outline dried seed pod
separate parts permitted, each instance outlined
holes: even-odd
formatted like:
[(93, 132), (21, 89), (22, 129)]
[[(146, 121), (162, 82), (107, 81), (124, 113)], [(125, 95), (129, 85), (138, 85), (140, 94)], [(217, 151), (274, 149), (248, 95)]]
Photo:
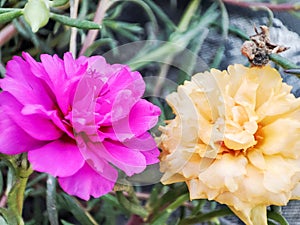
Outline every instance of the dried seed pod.
[(273, 53), (279, 53), (284, 51), (288, 49), (288, 47), (282, 46), (275, 44), (271, 43), (270, 38), (269, 28), (266, 26), (260, 26), (261, 32), (258, 32), (257, 28), (255, 26), (254, 29), (256, 33), (256, 34), (249, 37), (250, 39), (249, 41), (245, 41), (242, 46), (241, 51), (242, 54), (247, 57), (252, 66), (262, 66), (266, 65), (269, 61), (269, 55)]

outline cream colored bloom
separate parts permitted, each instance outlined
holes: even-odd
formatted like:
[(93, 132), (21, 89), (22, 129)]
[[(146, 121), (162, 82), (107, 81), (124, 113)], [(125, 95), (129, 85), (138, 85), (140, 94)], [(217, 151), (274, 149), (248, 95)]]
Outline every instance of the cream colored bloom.
[(194, 75), (191, 80), (178, 87), (178, 91), (169, 95), (167, 101), (177, 116), (161, 129), (162, 133), (160, 146), (162, 150), (161, 157), (161, 170), (164, 174), (161, 181), (165, 184), (184, 181), (188, 186), (191, 199), (197, 199), (204, 198), (228, 205), (233, 212), (248, 225), (267, 225), (266, 209), (267, 205), (286, 205), (289, 200), (300, 198), (300, 98), (296, 98), (290, 93), (291, 87), (283, 83), (279, 73), (269, 66), (248, 68), (241, 65), (230, 66), (226, 72), (213, 69), (209, 72), (201, 73)]

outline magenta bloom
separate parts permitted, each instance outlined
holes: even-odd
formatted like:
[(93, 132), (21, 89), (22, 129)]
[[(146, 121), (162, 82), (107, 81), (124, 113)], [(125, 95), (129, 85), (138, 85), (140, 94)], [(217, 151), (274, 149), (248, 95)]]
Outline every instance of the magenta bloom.
[(151, 103), (141, 99), (145, 89), (145, 84), (139, 72), (132, 72), (128, 66), (119, 64), (111, 65), (106, 63), (105, 59), (101, 56), (73, 58), (69, 52), (65, 54), (63, 60), (57, 56), (41, 55), (41, 62), (37, 62), (28, 54), (24, 52), (23, 57), (14, 57), (7, 65), (6, 77), (0, 81), (0, 85), (3, 90), (0, 94), (0, 111), (1, 115), (0, 134), (0, 152), (6, 154), (16, 154), (28, 151), (28, 158), (34, 170), (48, 173), (58, 178), (61, 187), (68, 193), (87, 200), (92, 196), (98, 197), (111, 191), (118, 177), (117, 167), (129, 176), (143, 171), (147, 165), (157, 163), (159, 152), (152, 137), (147, 131), (156, 124), (161, 110)]

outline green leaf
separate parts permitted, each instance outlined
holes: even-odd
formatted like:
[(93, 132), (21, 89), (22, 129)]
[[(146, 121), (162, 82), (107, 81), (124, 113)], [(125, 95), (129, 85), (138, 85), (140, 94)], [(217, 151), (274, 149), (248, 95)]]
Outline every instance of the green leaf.
[(0, 14), (14, 11), (24, 11), (22, 9), (14, 8), (0, 8)]
[[(244, 40), (250, 40), (249, 36), (242, 30), (240, 28), (233, 26), (229, 26), (229, 32), (236, 35), (238, 37), (243, 39)], [(214, 25), (218, 25), (217, 26), (220, 24), (215, 23)]]
[(135, 214), (141, 216), (143, 218), (147, 218), (148, 214), (148, 213), (140, 204), (133, 202), (129, 201), (123, 194), (121, 191), (116, 191), (116, 195), (118, 200), (122, 207), (123, 207), (127, 210), (133, 214)]
[(220, 5), (221, 10), (222, 28), (222, 35), (224, 39), (227, 39), (228, 38), (229, 24), (229, 18), (228, 13), (226, 9), (225, 4), (222, 2), (224, 1), (218, 0), (218, 2)]
[(196, 216), (192, 216), (184, 219), (180, 221), (178, 225), (190, 225), (194, 224), (208, 221), (216, 217), (219, 217), (233, 214), (231, 210), (229, 208), (226, 208), (222, 209), (214, 211), (208, 213), (202, 214)]
[(75, 225), (72, 223), (70, 223), (62, 219), (60, 220), (63, 225)]
[(270, 57), (271, 60), (285, 69), (299, 68), (299, 66), (285, 58), (277, 54), (271, 54)]
[(267, 211), (267, 215), (268, 219), (271, 219), (277, 222), (281, 225), (289, 225), (288, 221), (280, 214), (274, 211)]
[(187, 194), (182, 195), (177, 198), (166, 208), (161, 212), (157, 214), (153, 220), (150, 224), (153, 225), (158, 225), (165, 224), (172, 213), (180, 206), (186, 201), (189, 200), (189, 193), (185, 193)]
[(7, 0), (0, 0), (0, 7), (3, 7)]
[(150, 0), (144, 0), (145, 3), (147, 3), (157, 16), (158, 18), (162, 20), (162, 23), (166, 26), (168, 30), (172, 31), (176, 30), (177, 27), (176, 26), (170, 18), (165, 14), (163, 10), (152, 1)]
[(13, 212), (12, 210), (3, 208), (0, 208), (0, 214), (2, 215), (1, 219), (2, 217), (6, 222), (9, 225), (19, 225), (23, 224), (22, 218), (18, 215)]
[(94, 53), (97, 49), (98, 48), (104, 45), (109, 45), (111, 47), (115, 45), (114, 40), (110, 38), (103, 38), (99, 39), (93, 42), (93, 44), (88, 47), (84, 54), (84, 55), (89, 57), (90, 56)]
[(48, 175), (47, 182), (47, 186), (46, 199), (47, 211), (50, 223), (52, 224), (50, 225), (58, 225), (58, 215), (56, 205), (56, 179), (50, 175)]
[(73, 215), (81, 224), (88, 225), (97, 225), (97, 224), (88, 212), (82, 207), (79, 204), (74, 198), (64, 193), (60, 193), (62, 194), (58, 195), (58, 205), (62, 208), (68, 211), (73, 214)]
[(53, 0), (52, 5), (51, 3), (51, 7), (57, 7), (65, 5), (70, 1), (68, 0)]
[(119, 203), (116, 197), (109, 194), (101, 196), (101, 199), (110, 204), (114, 206), (119, 206)]
[(54, 13), (50, 13), (50, 18), (58, 22), (59, 22), (68, 26), (75, 27), (81, 29), (101, 29), (101, 25), (100, 25), (96, 23), (91, 21), (85, 20), (74, 19), (67, 16), (61, 15)]
[(200, 2), (200, 0), (192, 0), (194, 1), (190, 1), (190, 2), (180, 21), (178, 26), (178, 30), (179, 32), (183, 32), (187, 30), (191, 21), (192, 18), (195, 14), (199, 6)]
[(6, 221), (1, 215), (0, 218), (0, 225), (9, 225)]
[(179, 184), (174, 184), (170, 186), (163, 186), (163, 190), (161, 191), (166, 193), (161, 196), (161, 197), (156, 199), (156, 201), (152, 201), (151, 206), (151, 214), (156, 215), (160, 214), (163, 206), (169, 205), (174, 202), (174, 199), (176, 199), (183, 195), (187, 194), (188, 190), (187, 191), (187, 186), (183, 183), (177, 183)]
[(188, 47), (191, 50), (187, 51), (184, 51), (184, 55), (182, 57), (181, 55), (182, 61), (182, 67), (178, 77), (177, 82), (179, 84), (183, 83), (185, 80), (189, 80), (190, 78), (193, 74), (196, 66), (200, 66), (198, 65), (201, 64), (201, 69), (208, 69), (205, 62), (199, 61), (200, 57), (199, 58), (198, 53), (200, 50), (204, 41), (208, 35), (209, 31), (209, 29), (205, 28), (198, 37), (195, 37), (191, 42)]
[(124, 29), (134, 33), (139, 33), (143, 32), (143, 29), (137, 24), (129, 23), (125, 22), (117, 21), (106, 19), (104, 20), (103, 21), (103, 25), (110, 27), (112, 29), (117, 31), (121, 29)]
[(20, 10), (15, 10), (3, 13), (0, 14), (0, 23), (6, 23), (11, 21), (16, 18), (17, 18), (23, 14), (23, 13), (22, 9), (18, 9)]
[(188, 28), (186, 32), (175, 32), (170, 35), (169, 41), (159, 47), (157, 46), (153, 49), (144, 53), (144, 55), (138, 55), (138, 57), (132, 59), (126, 63), (134, 70), (138, 69), (142, 67), (150, 62), (163, 62), (166, 58), (175, 56), (186, 48), (191, 41), (193, 39), (198, 36), (198, 35), (218, 18), (219, 14), (216, 10), (218, 5), (214, 4), (208, 8), (204, 14), (200, 18), (200, 20), (193, 24)]
[(156, 30), (158, 26), (156, 19), (156, 18), (151, 9), (143, 0), (127, 0), (128, 2), (130, 1), (135, 3), (141, 6), (144, 10), (148, 16), (150, 20), (155, 28)]
[(157, 183), (152, 189), (149, 199), (146, 205), (146, 207), (151, 209), (157, 200), (158, 198), (159, 200), (159, 195), (161, 192), (164, 186), (160, 183)]
[(225, 48), (224, 44), (221, 44), (217, 50), (213, 61), (211, 65), (210, 64), (210, 68), (217, 68), (219, 67), (224, 56)]

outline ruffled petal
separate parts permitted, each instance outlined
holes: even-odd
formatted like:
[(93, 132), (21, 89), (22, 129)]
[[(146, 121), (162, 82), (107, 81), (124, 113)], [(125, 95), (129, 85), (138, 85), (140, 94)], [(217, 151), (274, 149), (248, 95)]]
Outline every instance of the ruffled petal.
[(44, 142), (39, 141), (33, 138), (29, 135), (22, 129), (6, 114), (4, 110), (0, 107), (1, 120), (0, 127), (0, 151), (1, 153), (10, 155), (14, 154), (18, 154), (24, 152), (30, 151), (30, 150), (41, 146)]
[(42, 104), (48, 109), (53, 107), (54, 103), (53, 95), (49, 94), (49, 89), (44, 81), (38, 78), (35, 74), (31, 72), (30, 67), (31, 66), (29, 62), (23, 60), (21, 57), (15, 56), (12, 60), (7, 63), (6, 72), (6, 77), (0, 80), (0, 85), (3, 90), (8, 92), (12, 94), (20, 103), (25, 104)]
[(122, 170), (129, 176), (133, 175), (133, 174), (142, 172), (146, 167), (146, 161), (145, 157), (141, 152), (134, 149), (128, 148), (120, 143), (116, 142), (114, 142), (104, 141), (102, 147), (100, 152), (99, 150), (99, 154), (103, 155), (105, 159), (113, 164)]
[(58, 128), (64, 132), (70, 136), (68, 137), (74, 138), (73, 129), (71, 126), (71, 124), (67, 124), (64, 118), (60, 118), (58, 111), (54, 110), (47, 110), (41, 105), (35, 105), (31, 104), (33, 105), (25, 105), (22, 110), (21, 113), (24, 115), (30, 115), (34, 116), (41, 117), (49, 118)]
[[(116, 170), (107, 164), (102, 175), (98, 173), (94, 170), (86, 163), (78, 172), (71, 176), (67, 177), (59, 178), (58, 180), (60, 185), (64, 191), (71, 195), (74, 195), (80, 198), (85, 200), (89, 200), (91, 195), (96, 198), (106, 194), (112, 190), (117, 179), (118, 174)], [(110, 179), (107, 179), (103, 174), (111, 174), (110, 175)]]
[(15, 123), (30, 135), (34, 138), (40, 140), (53, 140), (57, 139), (61, 137), (63, 133), (50, 119), (44, 116), (38, 115), (26, 115), (22, 114), (22, 106), (13, 96), (6, 92), (2, 92), (0, 95), (0, 104), (2, 107)]
[(50, 174), (53, 176), (63, 177), (73, 175), (82, 167), (84, 163), (84, 159), (81, 154), (78, 148), (74, 142), (69, 142), (62, 140), (57, 140), (45, 145), (42, 147), (29, 152), (28, 154), (28, 158), (34, 170), (41, 172), (45, 172)]
[(142, 99), (136, 103), (132, 108), (130, 112), (129, 119), (130, 128), (135, 135), (138, 136), (144, 133), (149, 130), (157, 124), (158, 120), (158, 116), (159, 116), (161, 112), (160, 108), (145, 100)]

